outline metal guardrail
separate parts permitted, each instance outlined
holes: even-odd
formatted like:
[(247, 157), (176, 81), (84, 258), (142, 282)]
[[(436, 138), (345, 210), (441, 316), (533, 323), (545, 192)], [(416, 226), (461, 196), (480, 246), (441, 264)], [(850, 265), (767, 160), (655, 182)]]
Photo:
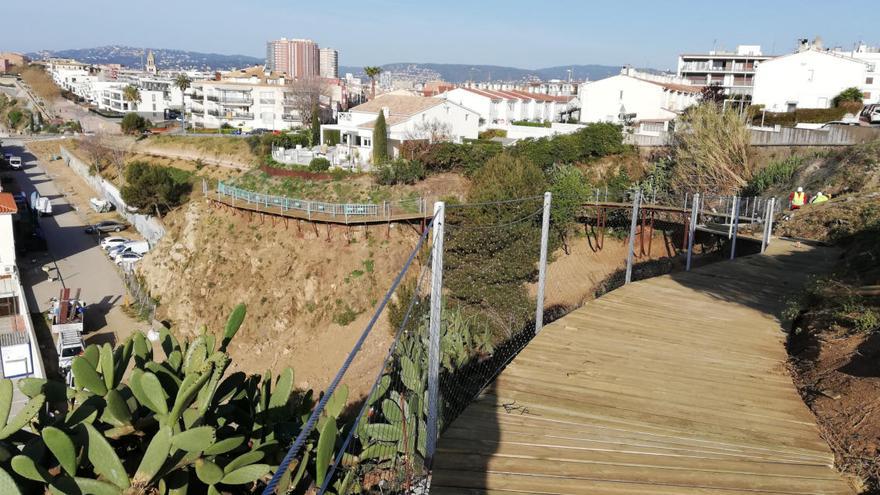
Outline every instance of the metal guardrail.
[(305, 218), (311, 220), (313, 216), (318, 220), (323, 220), (329, 217), (348, 223), (361, 223), (366, 221), (389, 220), (408, 214), (413, 217), (426, 216), (427, 208), (427, 200), (423, 198), (385, 202), (381, 204), (365, 203), (334, 203), (301, 199), (255, 192), (225, 184), (221, 181), (217, 185), (217, 195), (232, 199), (233, 204), (237, 201), (254, 205), (265, 206), (267, 213), (270, 208), (278, 208), (279, 212), (283, 214), (288, 211), (305, 213)]

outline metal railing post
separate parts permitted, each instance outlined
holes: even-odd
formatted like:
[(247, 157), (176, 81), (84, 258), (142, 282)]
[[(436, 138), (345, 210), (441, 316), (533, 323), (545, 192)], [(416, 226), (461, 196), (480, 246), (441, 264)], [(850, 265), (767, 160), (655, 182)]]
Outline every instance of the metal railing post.
[(734, 211), (736, 207), (738, 200), (738, 196), (731, 196), (731, 203), (729, 221), (728, 239), (731, 239), (733, 232), (733, 218), (735, 213)]
[(692, 262), (692, 257), (694, 240), (698, 218), (698, 213), (700, 206), (700, 193), (695, 193), (693, 197), (690, 218), (688, 237), (687, 255), (686, 262), (686, 271), (690, 271)]
[(426, 453), (425, 464), (430, 470), (436, 449), (436, 442), (438, 438), (439, 406), (440, 329), (442, 316), (443, 256), (445, 216), (445, 202), (437, 202), (434, 204), (432, 262), (432, 274), (430, 304), (428, 363), (428, 407), (426, 431)]
[(550, 213), (552, 194), (546, 191), (544, 195), (541, 237), (539, 269), (539, 277), (537, 291), (535, 330), (536, 335), (542, 330), (543, 324), (543, 318), (544, 302), (546, 279), (547, 257), (549, 235)]
[(734, 197), (734, 205), (733, 209), (734, 213), (734, 216), (731, 221), (732, 231), (731, 245), (730, 260), (733, 260), (735, 257), (736, 245), (738, 233), (739, 219), (741, 204), (742, 199), (738, 197)]
[(634, 239), (638, 222), (638, 216), (640, 204), (640, 192), (636, 190), (633, 200), (631, 222), (627, 258), (625, 284), (631, 283), (634, 252)]
[(773, 218), (775, 206), (775, 198), (771, 198), (769, 201), (768, 208), (766, 208), (765, 215), (764, 230), (763, 234), (761, 252), (764, 253), (769, 245), (772, 232), (772, 228)]

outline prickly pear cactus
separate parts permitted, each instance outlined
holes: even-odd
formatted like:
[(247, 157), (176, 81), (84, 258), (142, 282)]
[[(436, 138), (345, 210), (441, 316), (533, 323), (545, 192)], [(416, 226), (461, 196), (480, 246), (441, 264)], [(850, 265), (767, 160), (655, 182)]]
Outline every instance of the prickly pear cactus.
[[(226, 372), (231, 362), (226, 349), (245, 320), (246, 308), (241, 304), (234, 309), (220, 339), (205, 330), (191, 342), (175, 337), (167, 328), (160, 331), (160, 352), (156, 352), (143, 334), (137, 333), (116, 347), (90, 345), (73, 362), (74, 389), (54, 381), (29, 378), (19, 381), (19, 388), (30, 399), (17, 413), (11, 414), (13, 382), (0, 379), (0, 493), (77, 493), (101, 495), (212, 493), (239, 494), (258, 492), (273, 473), (314, 404), (310, 394), (295, 393), (293, 369), (282, 369), (275, 380), (270, 372), (263, 377)], [(279, 487), (278, 493), (303, 492), (327, 471), (316, 469), (312, 452), (318, 444), (322, 461), (334, 456), (336, 430), (335, 417), (333, 423), (311, 437), (304, 454)], [(333, 403), (333, 411), (342, 411), (346, 397)]]

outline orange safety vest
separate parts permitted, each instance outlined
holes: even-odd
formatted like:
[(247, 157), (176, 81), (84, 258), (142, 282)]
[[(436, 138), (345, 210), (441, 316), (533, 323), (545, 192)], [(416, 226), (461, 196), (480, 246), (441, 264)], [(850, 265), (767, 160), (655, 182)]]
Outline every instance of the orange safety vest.
[(801, 206), (805, 204), (805, 193), (803, 192), (794, 192), (793, 195), (791, 203), (796, 206)]

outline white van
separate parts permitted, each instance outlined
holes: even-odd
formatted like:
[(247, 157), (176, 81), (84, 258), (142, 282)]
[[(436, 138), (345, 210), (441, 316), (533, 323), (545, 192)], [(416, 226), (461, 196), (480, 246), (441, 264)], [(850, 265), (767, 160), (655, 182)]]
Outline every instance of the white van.
[(114, 259), (119, 255), (124, 253), (131, 252), (141, 255), (146, 254), (150, 249), (149, 245), (147, 241), (132, 241), (124, 244), (122, 248), (115, 251), (111, 250)]

